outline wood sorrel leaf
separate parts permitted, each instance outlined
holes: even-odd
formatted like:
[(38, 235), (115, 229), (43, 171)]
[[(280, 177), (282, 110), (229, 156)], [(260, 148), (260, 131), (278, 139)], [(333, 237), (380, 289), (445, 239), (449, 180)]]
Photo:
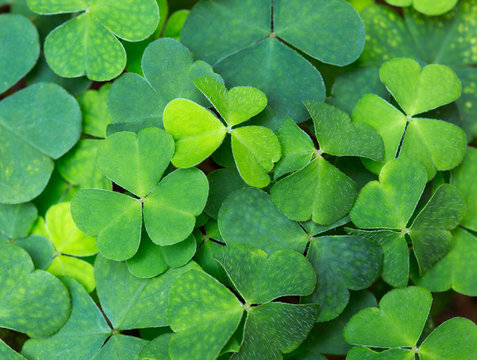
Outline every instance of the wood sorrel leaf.
[(83, 129), (84, 133), (98, 137), (105, 138), (107, 125), (111, 123), (111, 119), (108, 110), (107, 101), (111, 86), (111, 84), (105, 84), (98, 90), (89, 90), (81, 94), (78, 99), (83, 115)]
[(147, 344), (146, 340), (136, 337), (119, 334), (113, 334), (107, 342), (96, 355), (91, 360), (112, 360), (139, 359), (139, 354), (143, 347)]
[(25, 360), (25, 358), (16, 352), (11, 348), (2, 340), (0, 340), (0, 355), (3, 359), (10, 360)]
[(347, 356), (347, 360), (415, 360), (415, 354), (411, 350), (401, 349), (392, 349), (379, 352), (376, 352), (367, 348), (357, 347), (351, 349)]
[(236, 297), (226, 288), (210, 276), (200, 271), (191, 270), (182, 274), (174, 283), (169, 298), (168, 318), (171, 327), (175, 332), (169, 344), (169, 353), (172, 360), (213, 360), (217, 358), (221, 350), (229, 340), (237, 328), (243, 315), (243, 307)]
[(445, 13), (451, 10), (457, 4), (457, 0), (432, 0), (434, 1), (426, 0), (386, 0), (386, 2), (392, 5), (397, 6), (405, 7), (413, 5), (416, 10), (426, 15), (433, 16), (440, 15)]
[(36, 207), (31, 203), (24, 203), (22, 204), (12, 205), (4, 204), (0, 204), (0, 233), (4, 235), (8, 239), (15, 239), (24, 237), (28, 235), (29, 231), (37, 217), (38, 213)]
[(292, 250), (285, 249), (277, 251), (269, 255), (263, 251), (244, 244), (224, 246), (215, 253), (214, 257), (223, 267), (237, 290), (248, 304), (263, 304), (284, 296), (301, 296), (310, 295), (316, 285), (316, 276), (313, 268), (303, 255)]
[(82, 285), (83, 285), (87, 292), (91, 293), (95, 288), (94, 272), (93, 267), (90, 263), (74, 257), (62, 255), (56, 255), (46, 269), (50, 273), (56, 276), (66, 276), (77, 281)]

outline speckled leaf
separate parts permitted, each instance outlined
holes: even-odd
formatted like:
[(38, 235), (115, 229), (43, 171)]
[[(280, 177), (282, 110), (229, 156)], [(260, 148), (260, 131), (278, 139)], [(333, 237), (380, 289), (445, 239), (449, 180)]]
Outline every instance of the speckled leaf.
[(237, 328), (243, 315), (242, 305), (230, 291), (210, 276), (200, 271), (193, 270), (183, 273), (174, 283), (169, 298), (168, 316), (171, 328), (177, 333), (171, 339), (169, 347), (169, 353), (172, 360), (213, 360), (217, 358), (221, 350), (229, 340)]
[(281, 249), (291, 249), (300, 252), (304, 252), (308, 239), (307, 235), (298, 224), (288, 219), (278, 211), (268, 194), (260, 190), (251, 188), (245, 188), (234, 192), (225, 200), (219, 212), (218, 221), (219, 229), (224, 241), (227, 245), (242, 244), (246, 244), (263, 250), (270, 254)]
[[(8, 14), (2, 14), (0, 17), (0, 47), (2, 50), (0, 54), (0, 93), (2, 93), (12, 86), (31, 70), (35, 64), (40, 54), (39, 37), (38, 32), (33, 24), (26, 18), (20, 15)], [(15, 61), (11, 61), (14, 57)]]
[(302, 169), (280, 180), (274, 184), (271, 190), (271, 196), (273, 201), (279, 210), (288, 217), (293, 220), (300, 221), (306, 221), (311, 219), (318, 224), (327, 225), (332, 224), (346, 215), (350, 211), (356, 197), (357, 190), (354, 181), (340, 171), (328, 162), (321, 155)]
[(1, 242), (0, 248), (0, 327), (6, 328), (25, 333), (31, 337), (39, 337), (52, 335), (60, 329), (69, 317), (71, 304), (66, 287), (54, 276), (41, 270), (34, 270), (33, 262), (26, 251), (15, 245)]
[(337, 317), (345, 308), (349, 300), (349, 290), (361, 290), (370, 286), (380, 273), (382, 262), (382, 251), (378, 244), (367, 239), (354, 236), (325, 236), (311, 239), (307, 257), (315, 269), (317, 276), (317, 286), (313, 294), (308, 297), (306, 301), (320, 304), (320, 314), (317, 321), (328, 321)]
[(264, 93), (258, 89), (248, 86), (235, 87), (228, 90), (225, 86), (213, 78), (207, 76), (193, 80), (196, 86), (207, 98), (210, 102), (217, 110), (225, 121), (230, 126), (234, 126), (244, 122), (263, 111), (267, 104), (267, 99)]
[(247, 126), (231, 130), (231, 142), (234, 159), (241, 177), (248, 185), (261, 188), (267, 186), (270, 182), (270, 178), (267, 173), (273, 169), (274, 165), (281, 157), (281, 150), (279, 141), (275, 134), (270, 129), (259, 126)]
[(54, 258), (46, 270), (50, 273), (56, 276), (66, 276), (77, 281), (84, 286), (88, 293), (92, 292), (95, 288), (94, 272), (93, 267), (90, 263), (70, 256), (60, 255)]
[(316, 320), (319, 310), (319, 306), (315, 304), (298, 305), (276, 302), (271, 303), (254, 307), (248, 312), (244, 332), (244, 336), (240, 351), (231, 357), (232, 360), (246, 360), (250, 359), (265, 360), (282, 360), (282, 353), (289, 353), (298, 347), (306, 338)]
[(284, 249), (268, 255), (263, 251), (244, 244), (237, 244), (223, 247), (215, 253), (214, 257), (223, 267), (237, 290), (248, 304), (263, 304), (284, 296), (301, 296), (310, 295), (315, 288), (316, 278), (313, 268), (303, 255), (292, 250)]
[(123, 188), (142, 198), (149, 194), (159, 181), (168, 166), (174, 152), (174, 142), (172, 137), (163, 130), (156, 128), (146, 128), (137, 133), (129, 132), (120, 132), (110, 135), (101, 144), (99, 148), (97, 157), (98, 165), (104, 175)]
[(25, 203), (14, 205), (0, 204), (0, 233), (9, 239), (15, 239), (24, 237), (28, 235), (29, 231), (37, 217), (38, 213), (36, 207), (31, 203)]
[(50, 241), (46, 238), (40, 235), (31, 235), (25, 238), (15, 240), (15, 244), (20, 247), (27, 251), (31, 258), (36, 269), (45, 270), (51, 262), (54, 256), (54, 248)]
[(139, 354), (143, 347), (147, 344), (146, 340), (136, 337), (119, 334), (113, 334), (107, 342), (96, 355), (91, 360), (140, 360)]
[[(53, 170), (53, 163), (50, 158), (56, 159), (68, 151), (77, 141), (81, 132), (81, 115), (78, 104), (73, 97), (56, 84), (43, 83), (31, 86), (12, 95), (0, 102), (0, 141), (2, 145), (0, 152), (0, 203), (19, 203), (28, 201), (38, 196), (46, 186)], [(56, 140), (61, 136), (61, 141)]]
[(3, 341), (0, 338), (0, 355), (2, 359), (9, 360), (26, 360), (25, 358), (16, 352), (11, 348)]
[(477, 184), (474, 180), (477, 176), (477, 149), (468, 146), (464, 160), (459, 167), (452, 171), (451, 176), (451, 182), (462, 194), (466, 202), (466, 212), (461, 224), (465, 227), (472, 230), (477, 231)]
[(26, 0), (28, 5), (30, 9), (37, 13), (42, 14), (51, 14), (60, 13), (75, 12), (85, 10), (88, 6), (88, 0)]
[(426, 15), (433, 16), (444, 14), (454, 8), (458, 0), (385, 0), (391, 5), (404, 7), (412, 5), (418, 11)]
[(444, 184), (439, 186), (427, 204), (416, 217), (409, 230), (409, 234), (412, 240), (413, 250), (417, 260), (421, 274), (428, 270), (448, 253), (452, 237), (450, 230), (453, 230), (459, 223), (463, 217), (465, 212), (465, 201), (457, 189), (453, 185)]
[(424, 169), (419, 163), (406, 159), (398, 159), (393, 160), (383, 167), (380, 173), (379, 181), (373, 181), (369, 183), (361, 190), (350, 214), (352, 222), (359, 227), (364, 228), (385, 228), (401, 230), (406, 227), (408, 222), (412, 215), (422, 194), (427, 181), (427, 177)]
[[(354, 316), (347, 325), (344, 331), (344, 335), (347, 341), (352, 344), (373, 347), (391, 348), (392, 347), (412, 347), (416, 345), (424, 328), (431, 307), (432, 297), (429, 291), (425, 289), (417, 287), (409, 287), (401, 289), (395, 289), (386, 294), (379, 303), (379, 308), (371, 308), (363, 310)], [(408, 305), (413, 303), (413, 307)]]
[(106, 339), (110, 336), (112, 332), (98, 307), (86, 292), (84, 288), (74, 280), (67, 278), (62, 279), (69, 289), (72, 303), (72, 308), (71, 315), (66, 323), (60, 331), (51, 337), (38, 339), (31, 339), (26, 342), (21, 352), (28, 358), (39, 360), (62, 360), (74, 358), (80, 360), (89, 360), (99, 351)]
[[(77, 227), (87, 235), (92, 237), (96, 237), (96, 244), (99, 251), (106, 257), (119, 261), (126, 260), (132, 257), (137, 251), (139, 247), (141, 234), (142, 220), (141, 202), (124, 194), (96, 189), (85, 189), (77, 192), (73, 197), (71, 204), (71, 214)], [(90, 215), (95, 214), (94, 218)]]
[(282, 155), (280, 160), (277, 164), (274, 171), (274, 178), (276, 179), (293, 171), (301, 169), (309, 163), (312, 158), (315, 148), (312, 139), (303, 130), (299, 128), (293, 120), (289, 118), (285, 118), (280, 128), (277, 132), (277, 136), (280, 142)]
[(143, 360), (170, 360), (169, 351), (169, 343), (171, 338), (173, 334), (167, 333), (156, 338), (147, 344), (142, 350), (139, 357)]
[(348, 360), (415, 360), (415, 354), (411, 350), (401, 349), (393, 349), (377, 352), (366, 348), (358, 347), (354, 347), (348, 354), (346, 358)]
[(83, 116), (83, 132), (89, 135), (104, 138), (106, 137), (106, 128), (109, 123), (111, 123), (111, 119), (108, 111), (107, 102), (108, 97), (111, 86), (110, 83), (102, 86), (99, 90), (89, 90), (83, 93), (77, 98), (80, 105)]
[(226, 128), (219, 119), (217, 119), (213, 113), (193, 102), (185, 99), (177, 99), (170, 102), (164, 110), (164, 116), (163, 120), (166, 131), (171, 134), (176, 142), (176, 147), (172, 163), (177, 167), (190, 167), (196, 165), (204, 160), (214, 152), (221, 144), (226, 134)]
[(334, 106), (320, 102), (305, 101), (305, 105), (313, 120), (315, 131), (320, 148), (324, 153), (337, 156), (356, 156), (368, 158), (378, 161), (383, 160), (384, 152), (384, 147), (382, 139), (375, 129), (366, 124), (358, 122), (352, 122), (348, 114)]
[(195, 168), (189, 169), (179, 169), (167, 175), (144, 201), (144, 220), (147, 231), (153, 242), (159, 245), (172, 245), (180, 242), (186, 239), (193, 231), (196, 221), (196, 217), (201, 214), (206, 204), (208, 195), (208, 183), (207, 178), (203, 172)]
[(129, 73), (122, 75), (112, 86), (108, 100), (108, 105), (111, 116), (114, 123), (128, 123), (156, 125), (162, 125), (163, 111), (167, 104), (175, 98), (185, 98), (203, 105), (207, 105), (207, 101), (193, 83), (194, 78), (209, 75), (221, 81), (221, 77), (213, 72), (211, 66), (202, 61), (195, 61), (191, 52), (180, 43), (172, 39), (163, 38), (151, 43), (144, 52), (142, 63), (142, 70), (144, 74), (144, 78), (138, 75)]
[(78, 142), (73, 149), (58, 160), (56, 164), (58, 172), (60, 173), (62, 177), (68, 181), (68, 183), (83, 188), (100, 188), (110, 190), (112, 189), (111, 181), (104, 177), (97, 165), (96, 158), (97, 158), (98, 148), (101, 143), (99, 140), (87, 139), (83, 139)]

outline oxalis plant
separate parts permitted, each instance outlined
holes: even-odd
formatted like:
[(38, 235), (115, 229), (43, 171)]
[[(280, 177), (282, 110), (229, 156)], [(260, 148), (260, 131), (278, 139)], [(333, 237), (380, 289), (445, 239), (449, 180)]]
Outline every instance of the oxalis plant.
[(0, 0), (0, 360), (477, 360), (477, 148), (477, 0), (203, 0), (181, 1), (151, 0)]

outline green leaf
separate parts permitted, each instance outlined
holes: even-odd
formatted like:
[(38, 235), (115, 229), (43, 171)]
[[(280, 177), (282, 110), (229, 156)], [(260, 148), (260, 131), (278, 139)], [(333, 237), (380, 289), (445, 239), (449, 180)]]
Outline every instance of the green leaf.
[(282, 360), (282, 353), (288, 353), (294, 350), (304, 341), (314, 324), (319, 311), (319, 306), (315, 304), (296, 305), (276, 302), (254, 307), (248, 312), (245, 324), (244, 336), (240, 351), (232, 356), (231, 360), (244, 360), (253, 358), (259, 360)]
[(36, 207), (31, 203), (25, 203), (21, 204), (15, 205), (0, 204), (0, 233), (7, 237), (9, 239), (16, 239), (24, 237), (28, 235), (29, 231), (37, 217), (38, 213)]
[(38, 360), (57, 360), (74, 358), (81, 354), (81, 359), (90, 359), (99, 351), (106, 339), (110, 336), (112, 332), (100, 310), (86, 292), (84, 288), (74, 280), (67, 278), (62, 279), (70, 291), (72, 306), (71, 314), (68, 320), (58, 333), (50, 337), (28, 340), (23, 347), (22, 352), (27, 358), (34, 358)]
[(210, 276), (200, 271), (192, 270), (181, 275), (174, 283), (169, 298), (168, 318), (171, 327), (175, 332), (169, 344), (169, 353), (172, 360), (212, 360), (217, 358), (221, 350), (229, 340), (237, 328), (243, 315), (242, 305), (232, 293)]
[(131, 132), (121, 132), (110, 135), (106, 139), (101, 145), (98, 151), (98, 165), (103, 173), (107, 177), (120, 186), (141, 198), (143, 198), (150, 193), (152, 189), (156, 186), (168, 166), (174, 152), (174, 143), (172, 137), (163, 130), (156, 128), (148, 128), (142, 130), (136, 134)]
[(474, 180), (477, 175), (477, 149), (468, 146), (464, 160), (460, 166), (452, 171), (451, 176), (451, 184), (455, 186), (461, 193), (466, 202), (466, 212), (461, 224), (465, 227), (472, 230), (477, 231), (477, 185)]
[(84, 286), (88, 293), (92, 292), (95, 288), (94, 271), (93, 266), (88, 262), (70, 256), (58, 255), (51, 262), (46, 270), (50, 273), (56, 276), (66, 276), (77, 281)]
[(334, 106), (324, 103), (318, 102), (306, 101), (305, 105), (311, 116), (314, 122), (315, 132), (321, 151), (327, 154), (338, 156), (356, 156), (363, 157), (378, 161), (383, 160), (384, 150), (383, 142), (379, 134), (370, 126), (363, 123), (356, 122), (352, 122), (348, 114)]
[(54, 256), (54, 249), (50, 241), (46, 238), (42, 236), (38, 235), (31, 235), (25, 238), (15, 240), (15, 244), (20, 247), (27, 251), (31, 257), (34, 265), (36, 269), (44, 270), (48, 267), (52, 260)]
[(307, 235), (298, 224), (288, 219), (278, 211), (268, 194), (260, 190), (252, 188), (245, 188), (234, 192), (226, 198), (219, 211), (218, 224), (223, 239), (227, 245), (242, 244), (247, 244), (265, 251), (269, 254), (281, 249), (291, 249), (299, 252), (303, 252), (308, 242)]
[(342, 313), (349, 301), (349, 290), (361, 290), (370, 286), (380, 273), (382, 261), (382, 252), (378, 244), (367, 239), (354, 236), (324, 236), (311, 239), (307, 257), (313, 266), (317, 275), (317, 286), (313, 294), (308, 297), (306, 301), (320, 304), (320, 313), (318, 317), (319, 322), (332, 320)]
[(380, 78), (408, 116), (412, 116), (426, 112), (452, 102), (461, 96), (461, 85), (457, 76), (448, 66), (434, 64), (428, 65), (421, 69), (419, 63), (411, 59), (402, 58), (389, 61), (382, 66), (380, 70)]
[(179, 42), (171, 39), (160, 39), (151, 43), (144, 52), (142, 60), (142, 70), (144, 74), (144, 78), (136, 74), (126, 73), (114, 82), (108, 98), (108, 105), (112, 120), (116, 123), (139, 124), (148, 124), (148, 126), (161, 126), (164, 109), (169, 102), (177, 98), (185, 98), (203, 105), (207, 105), (207, 101), (193, 83), (195, 78), (207, 75), (212, 76), (221, 82), (221, 77), (213, 72), (211, 66), (202, 61), (195, 61), (191, 52)]
[(169, 351), (168, 352), (169, 347), (169, 343), (171, 338), (173, 334), (171, 333), (167, 333), (156, 338), (147, 344), (142, 350), (140, 354), (140, 358), (144, 360), (170, 360)]
[(230, 133), (233, 154), (237, 168), (242, 178), (248, 185), (261, 188), (266, 187), (270, 182), (270, 178), (267, 173), (273, 169), (274, 165), (281, 157), (281, 150), (279, 140), (272, 131), (267, 128), (259, 126), (247, 126), (232, 130)]
[(311, 219), (318, 224), (327, 225), (332, 224), (346, 215), (352, 207), (356, 197), (356, 186), (352, 179), (351, 179), (328, 162), (320, 155), (303, 168), (275, 183), (271, 190), (272, 199), (279, 210), (291, 219), (298, 221), (306, 221)]
[(25, 360), (25, 358), (16, 352), (12, 349), (5, 343), (1, 340), (0, 341), (0, 355), (2, 359), (9, 360)]
[(58, 331), (67, 320), (70, 313), (70, 301), (67, 290), (63, 284), (52, 275), (41, 270), (34, 270), (33, 262), (26, 251), (12, 244), (1, 242), (0, 247), (0, 322), (0, 327), (6, 328), (25, 333), (31, 337), (41, 337), (51, 335)]
[(401, 349), (393, 349), (387, 350), (380, 352), (376, 352), (367, 348), (355, 347), (348, 354), (346, 358), (348, 360), (415, 360), (415, 354), (411, 350)]
[(140, 360), (139, 355), (143, 347), (147, 344), (146, 340), (136, 337), (119, 334), (114, 334), (101, 349), (91, 360)]
[(418, 11), (422, 13), (430, 16), (441, 15), (451, 10), (456, 5), (458, 0), (404, 0), (386, 0), (386, 2), (392, 5), (397, 6), (408, 6), (412, 5)]
[(316, 276), (312, 267), (303, 255), (292, 250), (285, 249), (275, 252), (270, 255), (263, 251), (244, 244), (224, 246), (213, 256), (223, 267), (237, 290), (248, 304), (263, 304), (284, 296), (301, 296), (310, 295), (315, 288)]
[(176, 147), (172, 162), (175, 167), (190, 167), (196, 165), (204, 160), (212, 154), (221, 144), (226, 134), (226, 128), (210, 111), (191, 101), (184, 99), (177, 99), (170, 102), (164, 110), (164, 116), (163, 120), (166, 131), (171, 134), (176, 142)]
[(178, 41), (180, 40), (180, 34), (186, 20), (190, 12), (189, 10), (182, 9), (184, 10), (179, 10), (173, 13), (169, 18), (164, 29), (163, 36), (166, 37), (172, 38)]
[(35, 12), (42, 14), (50, 14), (70, 12), (75, 12), (79, 11), (86, 10), (88, 6), (88, 1), (84, 0), (62, 0), (58, 1), (46, 0), (27, 0), (28, 6)]
[(110, 83), (102, 86), (99, 90), (89, 90), (83, 93), (77, 98), (80, 105), (83, 116), (83, 132), (89, 135), (104, 138), (106, 137), (106, 127), (111, 121), (107, 106), (107, 101), (111, 86)]
[(421, 274), (427, 271), (447, 254), (450, 249), (450, 245), (452, 237), (450, 231), (457, 227), (464, 215), (465, 211), (465, 202), (457, 189), (453, 185), (444, 184), (439, 186), (427, 204), (416, 217), (409, 230), (409, 234), (412, 240), (413, 250), (417, 260)]
[(432, 299), (430, 292), (422, 288), (414, 287), (393, 290), (386, 294), (381, 300), (379, 304), (379, 308), (371, 308), (363, 310), (354, 316), (350, 321), (345, 328), (344, 333), (346, 340), (352, 344), (373, 347), (391, 348), (392, 347), (412, 347), (416, 345), (424, 328), (431, 307)]
[[(81, 130), (81, 114), (77, 102), (58, 85), (45, 83), (31, 86), (12, 95), (0, 102), (0, 141), (2, 145), (0, 153), (0, 203), (17, 203), (26, 202), (38, 196), (46, 186), (53, 170), (53, 163), (51, 159), (56, 159), (68, 151), (78, 140)], [(56, 140), (61, 136), (61, 141)]]
[(264, 93), (257, 89), (249, 86), (245, 87), (234, 87), (229, 90), (222, 84), (213, 78), (207, 76), (201, 78), (195, 79), (194, 83), (198, 89), (202, 92), (217, 110), (228, 125), (232, 127), (248, 120), (263, 111), (267, 104), (267, 99)]
[(350, 214), (352, 222), (360, 228), (384, 228), (401, 230), (406, 227), (413, 213), (422, 194), (427, 181), (427, 177), (424, 169), (420, 164), (407, 159), (399, 158), (391, 161), (382, 168), (379, 177), (379, 181), (373, 181), (369, 183), (361, 190)]
[[(2, 49), (0, 56), (0, 93), (2, 93), (12, 86), (31, 70), (35, 64), (40, 54), (39, 35), (34, 25), (26, 18), (20, 15), (8, 14), (2, 14), (0, 17), (0, 46)], [(15, 58), (15, 62), (10, 60)]]
[[(91, 237), (96, 237), (96, 244), (99, 251), (108, 258), (120, 261), (130, 259), (138, 250), (141, 236), (142, 218), (141, 202), (126, 195), (119, 193), (96, 189), (85, 189), (77, 192), (73, 197), (71, 204), (71, 214), (77, 227), (87, 235)], [(91, 217), (92, 212), (98, 215)]]
[(153, 242), (159, 245), (172, 245), (180, 242), (186, 239), (193, 231), (196, 221), (196, 217), (201, 214), (206, 204), (208, 195), (208, 183), (207, 178), (203, 172), (195, 168), (189, 169), (179, 169), (166, 176), (144, 201), (144, 220), (146, 229)]

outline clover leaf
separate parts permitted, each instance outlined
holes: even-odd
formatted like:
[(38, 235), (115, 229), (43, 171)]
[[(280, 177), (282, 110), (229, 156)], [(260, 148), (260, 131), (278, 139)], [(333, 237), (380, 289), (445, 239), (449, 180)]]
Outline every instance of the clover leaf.
[(281, 249), (291, 249), (299, 252), (303, 252), (308, 242), (308, 236), (298, 224), (290, 220), (280, 213), (273, 203), (269, 195), (261, 190), (250, 188), (244, 188), (234, 192), (227, 197), (221, 206), (218, 217), (218, 226), (224, 242), (228, 245), (241, 244), (247, 244), (265, 251), (269, 254)]
[(429, 291), (418, 287), (410, 287), (401, 289), (395, 289), (385, 295), (381, 300), (378, 308), (372, 308), (363, 310), (354, 316), (346, 326), (344, 332), (345, 337), (351, 344), (367, 347), (394, 348), (378, 354), (367, 348), (354, 348), (348, 355), (347, 359), (355, 360), (360, 359), (414, 359), (415, 354), (419, 354), (420, 359), (425, 360), (440, 358), (451, 359), (461, 359), (473, 356), (477, 342), (477, 326), (469, 320), (461, 318), (454, 318), (442, 324), (436, 329), (419, 345), (418, 344), (431, 308), (432, 297)]
[(385, 1), (391, 5), (403, 7), (412, 6), (418, 11), (426, 15), (434, 16), (437, 15), (441, 15), (449, 11), (454, 8), (457, 3), (457, 0), (439, 0), (435, 1), (421, 0), (387, 0)]
[(164, 109), (169, 102), (176, 98), (185, 98), (203, 105), (207, 103), (204, 97), (192, 83), (195, 78), (208, 75), (222, 81), (220, 76), (214, 73), (210, 65), (202, 61), (195, 61), (191, 52), (184, 46), (176, 40), (164, 38), (154, 41), (145, 49), (142, 60), (142, 69), (144, 77), (131, 73), (124, 74), (113, 83), (108, 98), (108, 108), (113, 123), (117, 126), (122, 124), (142, 128), (149, 126), (162, 126), (162, 120)]
[(31, 337), (39, 337), (51, 335), (58, 331), (67, 320), (70, 313), (70, 301), (67, 290), (63, 284), (52, 275), (41, 270), (34, 270), (33, 262), (27, 252), (16, 245), (0, 242), (0, 327), (6, 328), (25, 333)]
[[(154, 243), (163, 246), (172, 245), (182, 242), (191, 234), (195, 224), (195, 219), (202, 211), (206, 203), (208, 192), (207, 177), (198, 169), (187, 169), (177, 170), (169, 174), (159, 183), (162, 176), (168, 166), (174, 150), (172, 137), (159, 128), (146, 128), (137, 134), (129, 132), (119, 132), (110, 136), (103, 142), (98, 154), (98, 164), (104, 174), (114, 182), (134, 194), (137, 198), (125, 194), (97, 189), (85, 189), (78, 192), (72, 200), (72, 216), (77, 226), (89, 236), (97, 237), (96, 241), (99, 251), (107, 258), (120, 261), (132, 258), (138, 251), (141, 239), (142, 217), (149, 236)], [(93, 217), (89, 216), (92, 208), (98, 216)]]
[(172, 135), (176, 142), (176, 151), (171, 162), (178, 167), (191, 167), (203, 161), (215, 151), (222, 143), (227, 133), (231, 135), (231, 143), (233, 155), (238, 171), (245, 182), (251, 186), (263, 188), (271, 182), (267, 173), (273, 169), (274, 165), (280, 158), (281, 154), (279, 141), (273, 132), (265, 127), (257, 126), (245, 126), (237, 128), (233, 127), (246, 121), (263, 110), (267, 102), (265, 95), (260, 90), (250, 87), (237, 87), (227, 90), (224, 85), (210, 77), (203, 77), (193, 81), (196, 85), (210, 101), (221, 115), (228, 126), (227, 127), (209, 111), (192, 101), (181, 99), (172, 100), (165, 108), (163, 121), (166, 131)]
[[(11, 204), (26, 202), (38, 196), (46, 186), (53, 170), (53, 159), (57, 159), (71, 148), (79, 138), (81, 130), (81, 116), (78, 104), (73, 97), (68, 94), (62, 88), (54, 84), (44, 83), (31, 86), (12, 95), (0, 102), (0, 140), (2, 144), (0, 167), (0, 202)], [(61, 141), (56, 140), (61, 136)]]
[(356, 196), (356, 185), (351, 179), (332, 165), (323, 157), (324, 153), (332, 155), (345, 156), (361, 156), (377, 159), (382, 158), (383, 148), (382, 140), (375, 130), (366, 125), (352, 122), (346, 113), (328, 104), (316, 102), (304, 102), (314, 122), (315, 132), (320, 148), (316, 150), (310, 138), (290, 120), (286, 118), (279, 134), (280, 138), (283, 142), (284, 154), (281, 162), (278, 166), (279, 174), (294, 170), (298, 170), (274, 184), (271, 190), (272, 199), (280, 211), (293, 220), (302, 221), (312, 220), (317, 223), (324, 225), (329, 225), (344, 217), (352, 207)]
[(101, 0), (90, 2), (83, 0), (70, 0), (58, 2), (49, 0), (28, 0), (29, 7), (35, 12), (41, 14), (50, 14), (84, 12), (54, 29), (45, 40), (45, 55), (49, 65), (57, 74), (63, 77), (76, 77), (85, 75), (92, 80), (105, 81), (117, 77), (123, 70), (126, 64), (126, 53), (123, 46), (117, 37), (130, 41), (137, 41), (144, 40), (155, 31), (159, 22), (159, 10), (156, 0), (148, 0), (112, 2)]
[(384, 163), (380, 163), (365, 161), (371, 170), (377, 172), (382, 165), (394, 158), (398, 153), (403, 157), (419, 161), (426, 169), (429, 179), (433, 178), (437, 170), (448, 170), (457, 166), (462, 160), (465, 153), (465, 146), (466, 142), (465, 133), (457, 126), (443, 121), (418, 117), (414, 116), (452, 102), (460, 96), (461, 90), (460, 82), (451, 69), (442, 65), (428, 65), (421, 70), (420, 65), (414, 60), (402, 58), (392, 60), (384, 64), (379, 71), (381, 79), (388, 89), (404, 110), (404, 114), (386, 101), (373, 94), (366, 95), (358, 103), (353, 113), (353, 121), (367, 124), (375, 128), (383, 138), (385, 146), (385, 152)]
[[(334, 1), (330, 6), (326, 1), (304, 1), (297, 3), (282, 1), (275, 1), (272, 8), (272, 1), (242, 1), (236, 0), (225, 3), (215, 1), (201, 1), (192, 9), (181, 33), (181, 39), (192, 51), (195, 55), (214, 65), (215, 69), (233, 86), (248, 84), (259, 88), (266, 93), (270, 101), (267, 110), (261, 114), (261, 123), (272, 128), (278, 128), (283, 118), (288, 116), (298, 122), (308, 119), (302, 100), (311, 100), (324, 101), (325, 89), (320, 73), (303, 57), (296, 52), (291, 46), (323, 62), (341, 66), (351, 63), (361, 54), (364, 44), (364, 30), (363, 25), (357, 13), (350, 4), (343, 0)], [(253, 59), (263, 59), (259, 63)], [(208, 24), (207, 28), (203, 28), (204, 23)]]
[[(0, 54), (0, 93), (2, 93), (12, 86), (31, 70), (35, 64), (40, 54), (39, 37), (38, 32), (33, 24), (26, 18), (22, 16), (13, 14), (2, 14), (0, 17), (0, 44), (2, 51)], [(11, 61), (12, 57), (17, 60)]]
[(16, 352), (11, 348), (4, 342), (0, 339), (0, 355), (3, 359), (10, 360), (25, 360), (25, 358)]
[(89, 90), (78, 96), (78, 100), (83, 116), (83, 132), (86, 134), (101, 138), (105, 138), (107, 125), (111, 124), (111, 118), (108, 111), (107, 99), (111, 88), (111, 84), (107, 84), (102, 86), (99, 90)]

